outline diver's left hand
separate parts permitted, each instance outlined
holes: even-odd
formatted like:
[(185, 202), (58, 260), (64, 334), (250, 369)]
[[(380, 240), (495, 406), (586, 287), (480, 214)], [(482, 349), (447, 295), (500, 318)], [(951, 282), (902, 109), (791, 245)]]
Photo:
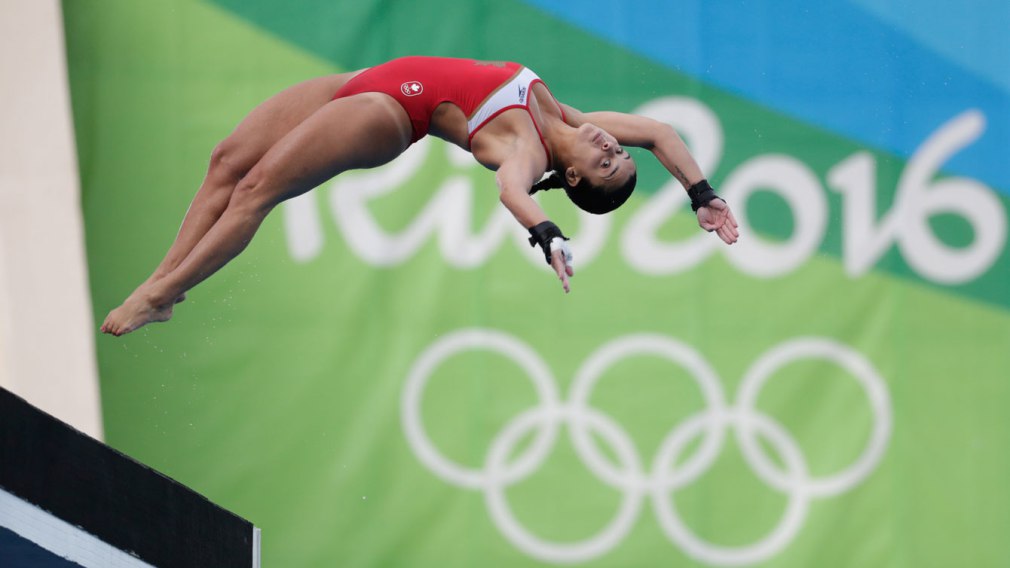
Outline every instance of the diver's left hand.
[(699, 226), (709, 232), (714, 232), (727, 244), (732, 244), (736, 242), (739, 236), (738, 225), (727, 203), (719, 197), (709, 202), (706, 206), (698, 208), (697, 215)]

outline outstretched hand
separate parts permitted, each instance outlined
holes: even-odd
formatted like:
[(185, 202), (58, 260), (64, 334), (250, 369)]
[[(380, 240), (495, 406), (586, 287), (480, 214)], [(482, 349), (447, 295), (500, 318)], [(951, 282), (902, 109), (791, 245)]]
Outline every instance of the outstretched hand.
[(705, 206), (698, 208), (697, 215), (699, 226), (709, 232), (714, 232), (727, 244), (734, 244), (738, 239), (739, 235), (738, 226), (734, 216), (727, 203), (719, 197), (711, 201)]
[(570, 293), (570, 288), (569, 278), (575, 275), (572, 262), (573, 257), (566, 243), (565, 246), (556, 248), (552, 246), (551, 265), (562, 283), (565, 293)]

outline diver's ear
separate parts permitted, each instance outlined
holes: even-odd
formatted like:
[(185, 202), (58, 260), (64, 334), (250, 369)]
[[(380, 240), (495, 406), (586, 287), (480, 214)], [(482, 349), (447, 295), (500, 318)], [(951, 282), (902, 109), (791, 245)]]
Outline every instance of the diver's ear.
[(565, 170), (565, 178), (567, 182), (570, 187), (576, 187), (581, 180), (581, 176), (577, 173), (574, 167), (570, 166)]

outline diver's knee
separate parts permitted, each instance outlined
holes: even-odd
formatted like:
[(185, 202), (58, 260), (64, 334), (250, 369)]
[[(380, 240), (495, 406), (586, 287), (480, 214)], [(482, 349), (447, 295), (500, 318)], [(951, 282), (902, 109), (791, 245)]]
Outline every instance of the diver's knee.
[(237, 184), (231, 196), (229, 206), (253, 212), (266, 213), (276, 206), (279, 200), (270, 189), (274, 186), (270, 183), (272, 178), (268, 168), (257, 166), (248, 172)]
[(237, 182), (246, 175), (250, 167), (242, 156), (241, 145), (231, 137), (229, 137), (217, 144), (211, 152), (208, 175), (223, 181)]

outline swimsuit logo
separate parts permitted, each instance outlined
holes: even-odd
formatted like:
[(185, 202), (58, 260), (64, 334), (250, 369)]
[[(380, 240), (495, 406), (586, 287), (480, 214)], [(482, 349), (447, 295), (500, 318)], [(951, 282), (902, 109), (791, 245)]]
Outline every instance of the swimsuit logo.
[(423, 86), (420, 82), (416, 81), (409, 81), (401, 84), (401, 92), (406, 96), (415, 96), (421, 94), (423, 91)]
[(522, 86), (519, 86), (518, 97), (520, 105), (521, 104), (525, 104), (525, 98), (527, 90), (527, 88)]

